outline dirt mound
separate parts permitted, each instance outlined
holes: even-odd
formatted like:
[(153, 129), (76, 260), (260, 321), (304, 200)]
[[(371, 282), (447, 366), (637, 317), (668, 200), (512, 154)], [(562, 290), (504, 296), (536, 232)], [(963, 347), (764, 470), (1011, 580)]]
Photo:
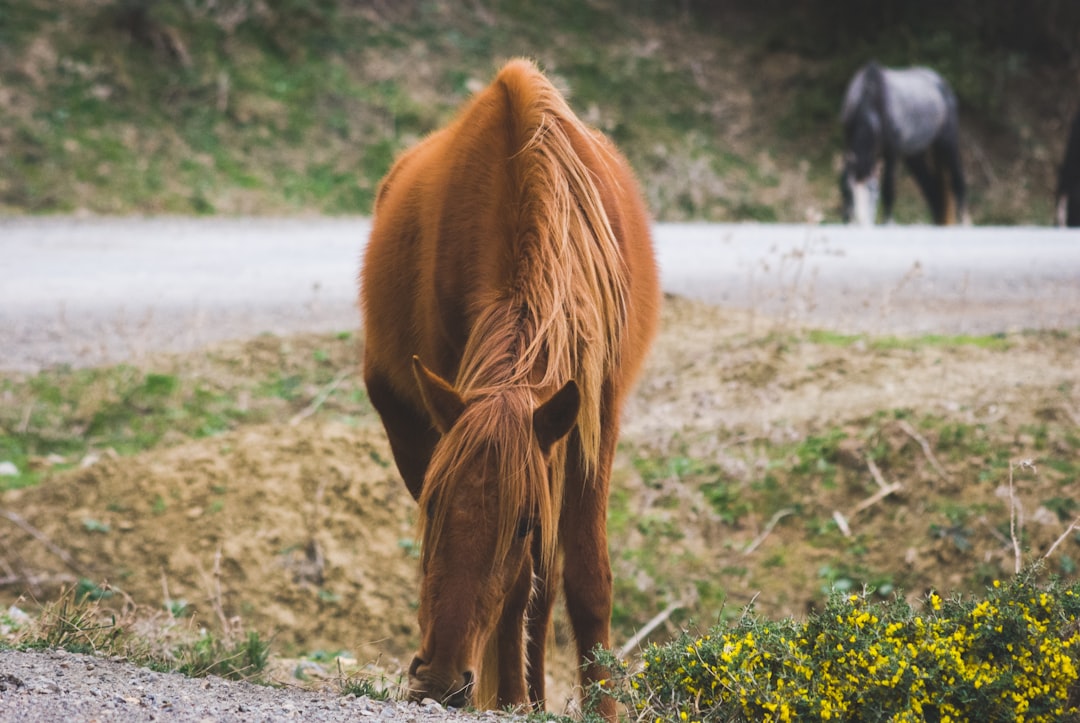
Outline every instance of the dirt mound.
[(413, 501), (398, 478), (384, 436), (376, 430), (314, 422), (291, 426), (261, 426), (126, 458), (104, 458), (86, 468), (52, 476), (36, 488), (7, 493), (4, 506), (19, 510), (29, 523), (70, 553), (73, 565), (66, 565), (23, 532), (4, 531), (3, 542), (26, 569), (38, 571), (38, 595), (52, 599), (57, 584), (81, 577), (94, 582), (106, 580), (143, 605), (162, 606), (169, 599), (187, 602), (199, 618), (214, 615), (217, 604), (227, 616), (239, 616), (244, 627), (275, 635), (276, 647), (285, 654), (345, 649), (362, 658), (409, 655), (415, 643), (416, 560), (412, 556), (414, 533)]

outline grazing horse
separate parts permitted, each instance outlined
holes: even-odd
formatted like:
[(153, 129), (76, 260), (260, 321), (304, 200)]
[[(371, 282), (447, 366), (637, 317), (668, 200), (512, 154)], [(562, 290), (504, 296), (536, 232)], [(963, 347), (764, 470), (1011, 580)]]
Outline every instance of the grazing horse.
[(904, 161), (929, 205), (935, 224), (946, 225), (966, 221), (965, 184), (960, 162), (958, 140), (958, 102), (948, 84), (936, 73), (928, 68), (889, 69), (872, 62), (863, 67), (853, 76), (846, 91), (841, 114), (845, 142), (844, 165), (840, 181), (844, 220), (866, 225), (875, 223), (878, 175), (880, 180), (885, 223), (890, 222), (895, 198), (895, 168), (898, 158)]
[[(633, 173), (613, 144), (578, 120), (557, 90), (530, 61), (513, 60), (462, 109), (454, 121), (400, 156), (380, 185), (361, 275), (361, 304), (365, 322), (364, 378), (371, 402), (382, 419), (399, 472), (419, 507), (421, 547), (420, 646), (408, 670), (410, 699), (434, 698), (453, 706), (499, 707), (528, 703), (544, 709), (546, 638), (560, 578), (586, 687), (608, 676), (592, 657), (596, 645), (608, 647), (613, 584), (606, 537), (606, 504), (622, 406), (655, 333), (661, 298), (647, 215)], [(599, 713), (613, 720), (615, 703), (604, 696)]]
[(1056, 194), (1057, 199), (1056, 222), (1058, 226), (1064, 226), (1075, 227), (1080, 226), (1080, 112), (1077, 112), (1072, 124), (1070, 133), (1068, 137), (1064, 159), (1060, 171)]

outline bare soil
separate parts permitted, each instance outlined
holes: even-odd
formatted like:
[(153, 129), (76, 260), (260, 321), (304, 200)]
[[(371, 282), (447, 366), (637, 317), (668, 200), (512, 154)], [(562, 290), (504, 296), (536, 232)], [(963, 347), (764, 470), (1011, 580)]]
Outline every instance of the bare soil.
[[(799, 615), (824, 601), (823, 588), (838, 580), (886, 584), (914, 598), (932, 588), (946, 593), (975, 591), (988, 578), (1010, 575), (1017, 560), (1008, 528), (1014, 514), (1024, 563), (1042, 555), (1067, 529), (1076, 511), (1063, 501), (1080, 497), (1074, 464), (1041, 461), (1075, 459), (1080, 445), (1080, 369), (1076, 331), (1009, 334), (1000, 345), (950, 344), (879, 345), (867, 339), (837, 343), (763, 317), (667, 298), (662, 332), (640, 385), (626, 412), (614, 485), (611, 545), (623, 608), (636, 617), (616, 630), (616, 646), (673, 600), (686, 606), (652, 636), (661, 640), (678, 624), (708, 624), (752, 602), (766, 616)], [(417, 642), (414, 504), (399, 479), (381, 428), (373, 418), (349, 424), (318, 416), (297, 423), (253, 426), (128, 457), (105, 454), (84, 468), (50, 474), (40, 486), (0, 495), (0, 509), (16, 513), (53, 545), (0, 518), (0, 548), (7, 563), (32, 578), (30, 583), (0, 588), (0, 604), (33, 609), (81, 578), (108, 583), (148, 609), (183, 599), (196, 619), (224, 618), (232, 625), (273, 635), (276, 653), (287, 659), (322, 649), (376, 665), (393, 678), (407, 663)], [(564, 700), (573, 681), (565, 625), (557, 620), (551, 677)], [(257, 352), (266, 339), (218, 348), (242, 361), (254, 375), (289, 362)], [(1071, 536), (1056, 550), (1054, 571), (1071, 575), (1080, 546)], [(819, 460), (811, 459), (799, 440), (831, 434), (839, 440)], [(298, 336), (287, 348), (308, 359), (318, 339)], [(201, 353), (173, 359), (178, 366), (204, 373)], [(963, 425), (979, 443), (959, 446), (954, 437)], [(708, 589), (722, 589), (727, 608), (717, 607)], [(681, 473), (678, 460), (691, 460), (700, 473)], [(660, 474), (648, 472), (652, 460), (662, 460)], [(708, 490), (725, 491), (725, 507)]]

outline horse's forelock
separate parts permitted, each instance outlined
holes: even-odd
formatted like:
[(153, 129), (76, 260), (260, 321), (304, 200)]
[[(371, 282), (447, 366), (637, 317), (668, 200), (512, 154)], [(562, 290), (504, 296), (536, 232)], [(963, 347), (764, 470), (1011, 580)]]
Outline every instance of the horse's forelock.
[(492, 565), (498, 565), (509, 553), (523, 516), (535, 523), (536, 534), (540, 534), (545, 566), (552, 564), (556, 551), (556, 537), (560, 499), (556, 495), (546, 469), (547, 464), (534, 435), (531, 422), (533, 405), (532, 396), (523, 387), (467, 399), (467, 408), (435, 451), (420, 501), (421, 538), (423, 542), (425, 561), (437, 546), (441, 535), (470, 532), (447, 530), (446, 510), (450, 500), (462, 493), (461, 485), (479, 475), (492, 474), (478, 491), (486, 497), (475, 501), (479, 508), (488, 503), (486, 492), (496, 490), (498, 498), (496, 513), (496, 545), (492, 552)]

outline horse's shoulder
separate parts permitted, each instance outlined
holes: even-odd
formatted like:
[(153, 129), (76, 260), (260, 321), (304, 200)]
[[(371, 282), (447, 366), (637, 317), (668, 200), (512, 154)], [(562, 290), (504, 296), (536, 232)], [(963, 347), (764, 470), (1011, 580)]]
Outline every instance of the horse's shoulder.
[(421, 178), (415, 178), (418, 170), (426, 165), (426, 159), (433, 155), (437, 156), (436, 148), (441, 145), (445, 130), (439, 130), (430, 134), (418, 143), (402, 152), (396, 157), (390, 168), (378, 185), (373, 206), (374, 213), (378, 214), (416, 187)]

